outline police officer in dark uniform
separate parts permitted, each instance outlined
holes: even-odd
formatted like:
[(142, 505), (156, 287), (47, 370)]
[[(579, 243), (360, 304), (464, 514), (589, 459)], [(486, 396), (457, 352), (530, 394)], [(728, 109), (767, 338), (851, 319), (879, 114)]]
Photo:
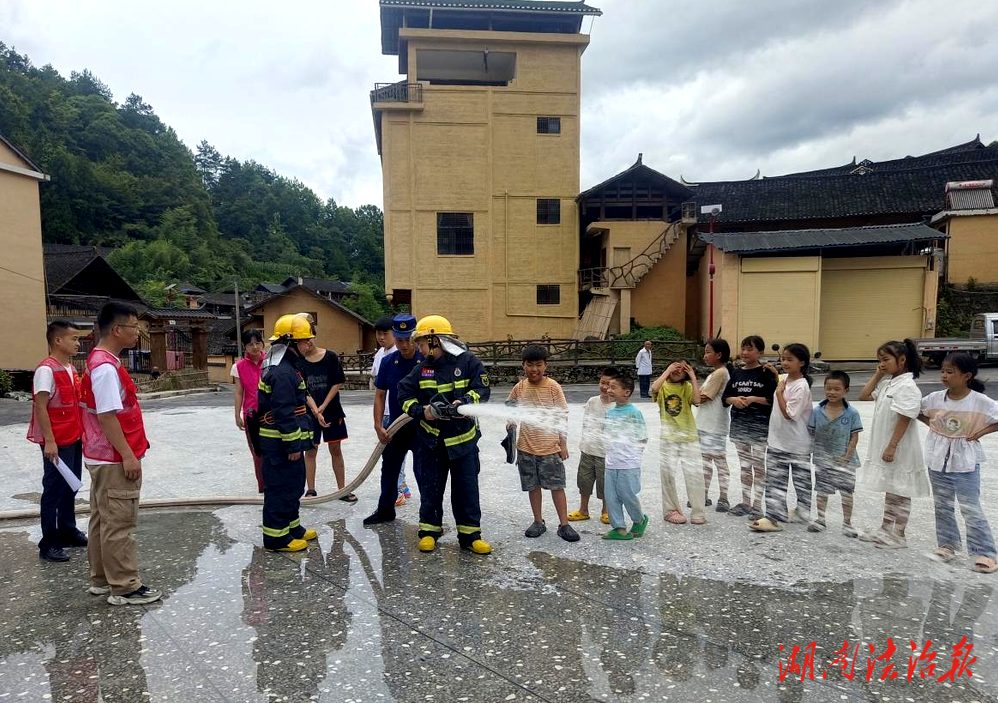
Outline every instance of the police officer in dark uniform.
[(480, 469), (478, 443), (481, 433), (476, 420), (457, 413), (457, 405), (487, 402), (490, 396), (488, 377), (482, 364), (455, 335), (450, 322), (437, 314), (419, 319), (413, 336), (426, 359), (398, 384), (398, 396), (402, 410), (418, 423), (415, 473), (420, 492), (419, 550), (425, 552), (433, 551), (442, 532), (443, 496), (448, 476), (451, 476), (452, 507), (461, 547), (477, 554), (491, 554), (491, 545), (481, 538), (478, 476)]
[(305, 466), (303, 452), (312, 448), (312, 424), (306, 408), (307, 391), (305, 382), (295, 365), (298, 352), (293, 342), (314, 337), (310, 323), (306, 318), (298, 315), (284, 315), (277, 320), (258, 389), (257, 421), (264, 482), (263, 526), (263, 543), (265, 548), (276, 551), (300, 551), (307, 548), (307, 541), (317, 538), (316, 530), (301, 527), (299, 516), (300, 499), (305, 481)]
[(410, 422), (397, 431), (391, 440), (382, 424), (387, 401), (389, 424), (404, 415), (398, 397), (398, 385), (415, 367), (423, 362), (424, 358), (411, 338), (416, 326), (416, 318), (409, 314), (399, 314), (392, 319), (392, 329), (397, 349), (382, 360), (375, 382), (375, 402), (374, 407), (375, 427), (380, 441), (387, 444), (382, 455), (381, 480), (381, 491), (377, 509), (362, 521), (364, 525), (372, 525), (395, 520), (396, 513), (398, 477), (407, 454), (411, 451), (415, 460), (418, 445), (417, 422)]

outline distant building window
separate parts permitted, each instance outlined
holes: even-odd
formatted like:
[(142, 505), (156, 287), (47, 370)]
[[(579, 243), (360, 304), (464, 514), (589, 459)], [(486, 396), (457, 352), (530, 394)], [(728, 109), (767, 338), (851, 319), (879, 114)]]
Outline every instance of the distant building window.
[(439, 255), (474, 255), (474, 226), (472, 213), (437, 213), (437, 247)]
[(537, 134), (560, 134), (560, 117), (545, 117), (537, 117)]
[(560, 224), (560, 199), (537, 199), (537, 224)]
[(538, 305), (560, 305), (560, 285), (537, 285), (536, 290), (536, 301)]

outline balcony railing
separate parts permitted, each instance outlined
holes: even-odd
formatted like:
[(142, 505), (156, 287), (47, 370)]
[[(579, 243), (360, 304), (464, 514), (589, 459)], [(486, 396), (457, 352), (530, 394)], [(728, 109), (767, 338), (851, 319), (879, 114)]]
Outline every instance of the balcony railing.
[(376, 83), (374, 89), (370, 93), (372, 103), (422, 103), (422, 84), (416, 83), (396, 82), (398, 83)]

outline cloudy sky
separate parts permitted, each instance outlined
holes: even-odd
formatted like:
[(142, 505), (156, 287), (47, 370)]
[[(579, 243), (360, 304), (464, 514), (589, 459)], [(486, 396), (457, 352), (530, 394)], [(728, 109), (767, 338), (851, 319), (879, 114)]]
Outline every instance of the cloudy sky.
[[(926, 152), (971, 139), (978, 131), (987, 142), (998, 135), (998, 3), (963, 0), (764, 0), (592, 0), (605, 14), (596, 20), (583, 62), (582, 188), (629, 166), (641, 151), (647, 164), (678, 179), (736, 179), (837, 165), (853, 158), (885, 159)], [(190, 147), (205, 138), (224, 153), (240, 159), (254, 159), (348, 206), (381, 202), (380, 164), (375, 149), (368, 93), (374, 83), (398, 80), (396, 57), (381, 56), (377, 0), (301, 0), (283, 5), (257, 0), (173, 0), (168, 3), (137, 3), (132, 0), (0, 0), (0, 40), (29, 55), (38, 66), (49, 62), (65, 75), (87, 67), (110, 86), (118, 100), (138, 92)]]

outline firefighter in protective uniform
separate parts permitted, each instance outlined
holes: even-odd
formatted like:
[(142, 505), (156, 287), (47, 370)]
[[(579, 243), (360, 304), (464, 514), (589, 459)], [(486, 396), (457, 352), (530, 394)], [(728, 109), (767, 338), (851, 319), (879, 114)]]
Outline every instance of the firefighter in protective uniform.
[(476, 419), (459, 415), (456, 406), (486, 402), (490, 396), (489, 380), (482, 362), (470, 352), (454, 333), (451, 324), (441, 316), (431, 315), (418, 320), (413, 336), (425, 360), (398, 384), (398, 397), (402, 410), (418, 423), (418, 438), (415, 465), (415, 471), (420, 494), (419, 551), (432, 552), (442, 534), (443, 496), (447, 480), (450, 474), (452, 505), (460, 546), (477, 554), (490, 554), (492, 546), (481, 538), (478, 476), (480, 469), (478, 442), (481, 435)]
[(277, 551), (299, 551), (307, 548), (307, 541), (317, 538), (316, 530), (301, 527), (299, 516), (300, 501), (305, 481), (305, 466), (303, 452), (312, 449), (312, 426), (306, 405), (307, 394), (306, 383), (295, 365), (299, 355), (294, 342), (315, 337), (307, 319), (296, 315), (285, 315), (276, 320), (271, 346), (263, 364), (262, 376), (258, 388), (257, 422), (264, 484), (263, 525), (263, 543), (265, 548)]

